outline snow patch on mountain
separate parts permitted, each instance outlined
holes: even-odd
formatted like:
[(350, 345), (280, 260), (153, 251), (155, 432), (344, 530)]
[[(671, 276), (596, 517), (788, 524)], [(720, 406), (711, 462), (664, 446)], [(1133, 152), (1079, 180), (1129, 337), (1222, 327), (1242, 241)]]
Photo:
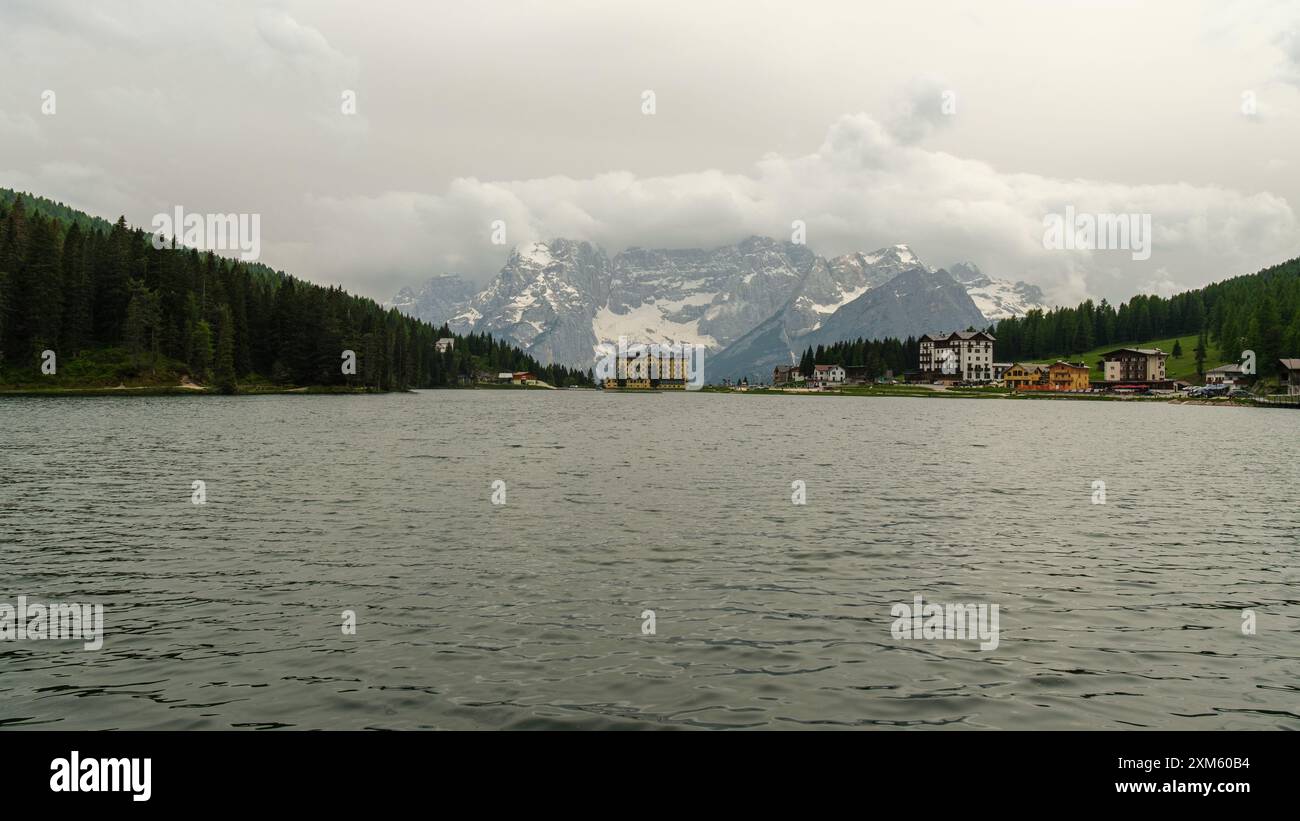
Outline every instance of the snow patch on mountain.
[(953, 264), (948, 270), (957, 281), (963, 285), (985, 318), (990, 321), (1013, 317), (1023, 316), (1031, 310), (1049, 308), (1043, 293), (1038, 287), (1022, 281), (1013, 282), (1006, 280), (994, 279), (984, 274), (973, 262), (959, 262)]

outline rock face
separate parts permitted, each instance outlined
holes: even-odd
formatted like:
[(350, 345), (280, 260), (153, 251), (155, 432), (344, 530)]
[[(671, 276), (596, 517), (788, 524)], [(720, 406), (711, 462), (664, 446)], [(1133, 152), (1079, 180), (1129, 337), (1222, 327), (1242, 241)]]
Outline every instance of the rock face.
[(991, 280), (968, 262), (953, 267), (959, 278), (925, 267), (906, 244), (825, 259), (801, 245), (755, 236), (738, 243), (707, 250), (630, 248), (611, 259), (600, 248), (587, 242), (559, 239), (516, 247), (498, 276), (478, 294), (458, 276), (435, 277), (418, 291), (403, 289), (389, 305), (437, 325), (446, 321), (454, 332), (487, 332), (516, 344), (541, 361), (591, 368), (596, 344), (626, 338), (632, 342), (690, 343), (706, 346), (706, 378), (749, 376), (751, 380), (768, 377), (774, 364), (790, 364), (796, 352), (808, 346), (857, 337), (914, 336), (929, 331), (987, 325), (979, 306), (988, 305), (993, 317), (1014, 315), (1042, 302), (1036, 287)]
[(987, 323), (964, 288), (944, 270), (931, 271), (918, 263), (904, 270), (881, 285), (870, 288), (838, 308), (816, 327), (800, 332), (796, 330), (797, 324), (781, 313), (773, 317), (705, 363), (706, 380), (715, 381), (745, 377), (752, 382), (770, 379), (773, 366), (796, 364), (800, 352), (807, 348), (856, 338), (877, 339), (892, 337), (902, 339), (934, 331), (984, 327)]
[(430, 279), (417, 291), (409, 287), (402, 288), (390, 302), (385, 303), (385, 307), (394, 307), (406, 314), (423, 320), (435, 326), (440, 326), (462, 312), (478, 291), (477, 287), (455, 274), (444, 274)]
[(603, 341), (616, 341), (619, 334), (648, 341), (699, 343), (719, 350), (777, 311), (812, 270), (823, 262), (805, 246), (752, 236), (738, 244), (710, 250), (655, 250), (632, 248), (615, 257), (609, 303), (596, 319), (594, 333)]
[(497, 278), (454, 320), (453, 330), (469, 330), (511, 340), (544, 364), (553, 363), (590, 366), (595, 342), (591, 323), (597, 310), (607, 302), (612, 272), (610, 261), (602, 250), (590, 243), (555, 239), (549, 243), (535, 243), (515, 249)]

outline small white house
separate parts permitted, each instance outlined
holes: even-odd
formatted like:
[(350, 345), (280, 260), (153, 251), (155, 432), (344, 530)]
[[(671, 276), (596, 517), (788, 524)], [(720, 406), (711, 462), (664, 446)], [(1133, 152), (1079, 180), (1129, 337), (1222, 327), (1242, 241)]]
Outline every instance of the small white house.
[(845, 371), (843, 367), (839, 365), (815, 365), (813, 374), (811, 380), (815, 385), (842, 385), (845, 380)]
[(454, 345), (455, 339), (452, 337), (445, 337), (437, 340), (436, 345), (436, 349), (439, 354), (449, 351), (454, 350)]
[(1233, 386), (1241, 385), (1247, 382), (1247, 375), (1241, 365), (1237, 363), (1231, 363), (1206, 371), (1204, 376), (1206, 384), (1225, 384)]

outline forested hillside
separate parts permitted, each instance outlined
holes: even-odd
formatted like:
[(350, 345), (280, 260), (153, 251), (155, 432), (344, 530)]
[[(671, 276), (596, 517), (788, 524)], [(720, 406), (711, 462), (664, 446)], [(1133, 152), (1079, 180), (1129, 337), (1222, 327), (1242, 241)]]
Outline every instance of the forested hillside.
[(1097, 304), (1088, 299), (1077, 307), (1028, 312), (1027, 316), (1001, 320), (992, 330), (997, 339), (995, 350), (998, 361), (1035, 360), (1057, 356), (1068, 357), (1103, 347), (1125, 345), (1156, 339), (1204, 335), (1228, 360), (1237, 361), (1242, 350), (1253, 350), (1261, 367), (1271, 369), (1278, 358), (1300, 356), (1300, 260), (1292, 260), (1254, 274), (1235, 277), (1168, 298), (1140, 295), (1115, 308), (1104, 300)]
[[(1094, 369), (1100, 349), (1192, 336), (1187, 356), (1195, 359), (1199, 372), (1227, 361), (1237, 361), (1242, 351), (1253, 350), (1262, 373), (1270, 375), (1279, 357), (1300, 357), (1300, 258), (1248, 275), (1239, 276), (1167, 298), (1139, 294), (1116, 308), (1103, 299), (1099, 304), (1089, 299), (1075, 308), (1030, 311), (1024, 316), (1000, 320), (989, 329), (996, 336), (995, 358), (1006, 362), (1085, 357)], [(907, 341), (857, 339), (805, 351), (799, 363), (804, 374), (811, 374), (813, 364), (866, 365), (871, 378), (891, 369), (897, 374), (917, 366), (918, 343), (910, 337)], [(1191, 377), (1190, 369), (1178, 368), (1177, 375)], [(936, 331), (966, 330), (937, 327)]]
[[(157, 373), (179, 373), (230, 393), (247, 381), (293, 386), (348, 386), (384, 390), (454, 385), (479, 371), (528, 370), (554, 385), (588, 384), (587, 374), (556, 366), (543, 366), (524, 353), (487, 335), (458, 336), (453, 351), (437, 353), (435, 340), (454, 335), (334, 287), (322, 287), (270, 269), (191, 249), (154, 248), (148, 231), (128, 227), (121, 217), (114, 225), (49, 200), (0, 189), (0, 381), (32, 383), (41, 373), (42, 351), (55, 351), (60, 371), (75, 370), (78, 362), (107, 363), (110, 373), (97, 372), (98, 379), (127, 379)], [(345, 349), (356, 353), (356, 375), (344, 375), (341, 365)]]

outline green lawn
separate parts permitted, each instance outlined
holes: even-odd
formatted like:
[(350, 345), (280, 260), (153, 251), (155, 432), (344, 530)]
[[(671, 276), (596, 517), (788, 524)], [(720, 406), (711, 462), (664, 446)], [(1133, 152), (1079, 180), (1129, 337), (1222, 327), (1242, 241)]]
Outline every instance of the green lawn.
[[(1198, 339), (1196, 335), (1137, 342), (1114, 343), (1077, 355), (1071, 355), (1068, 360), (1073, 362), (1084, 361), (1091, 369), (1090, 377), (1095, 380), (1101, 380), (1104, 375), (1099, 361), (1104, 353), (1123, 347), (1144, 348), (1158, 348), (1171, 355), (1166, 359), (1166, 374), (1168, 378), (1197, 383), (1196, 372), (1195, 349)], [(1207, 370), (1232, 361), (1223, 357), (1213, 342), (1208, 342), (1207, 356), (1203, 367)], [(1182, 356), (1178, 358), (1171, 356), (1176, 341), (1181, 344)]]

